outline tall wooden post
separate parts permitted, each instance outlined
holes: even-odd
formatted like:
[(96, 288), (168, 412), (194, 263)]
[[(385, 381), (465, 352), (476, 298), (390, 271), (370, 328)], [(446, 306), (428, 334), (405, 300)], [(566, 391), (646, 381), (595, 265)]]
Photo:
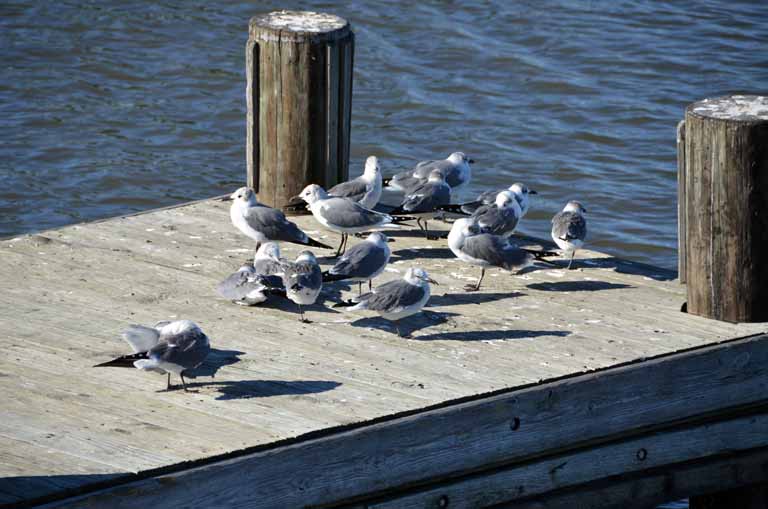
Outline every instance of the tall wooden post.
[(317, 183), (327, 188), (348, 178), (354, 36), (348, 22), (337, 16), (312, 12), (278, 11), (253, 17), (249, 24), (249, 38), (246, 46), (247, 104), (247, 184), (256, 191), (260, 202), (280, 208), (310, 183)]
[(768, 97), (754, 96), (728, 96), (694, 103), (687, 108), (685, 118), (685, 170), (686, 242), (685, 257), (688, 312), (715, 319), (738, 322), (768, 322)]

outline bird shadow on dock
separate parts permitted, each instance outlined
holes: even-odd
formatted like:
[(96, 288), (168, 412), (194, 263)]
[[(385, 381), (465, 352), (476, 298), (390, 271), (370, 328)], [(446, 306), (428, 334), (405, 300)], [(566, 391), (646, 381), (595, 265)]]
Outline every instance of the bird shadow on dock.
[[(285, 297), (269, 299), (265, 303), (253, 307), (265, 307), (282, 311), (286, 313), (291, 313), (297, 315), (297, 321), (299, 313), (297, 305)], [(319, 295), (317, 300), (314, 304), (302, 306), (305, 312), (310, 312), (331, 313), (336, 314), (340, 312), (323, 304), (326, 301), (334, 301), (324, 292)]]
[(423, 258), (432, 259), (448, 259), (455, 258), (455, 256), (449, 248), (438, 245), (433, 248), (416, 248), (416, 247), (401, 249), (397, 251), (393, 251), (389, 262), (406, 261)]
[(189, 388), (211, 388), (219, 393), (215, 400), (226, 400), (259, 398), (288, 395), (301, 395), (318, 393), (332, 390), (343, 384), (339, 382), (318, 380), (299, 380), (295, 381), (275, 380), (236, 380), (230, 381), (196, 382), (187, 384)]
[[(458, 313), (429, 311), (426, 310), (421, 313), (402, 319), (398, 324), (399, 328), (405, 338), (410, 338), (413, 332), (432, 326), (446, 323), (452, 317), (460, 315)], [(372, 328), (387, 331), (397, 335), (397, 332), (394, 323), (381, 317), (366, 317), (350, 322), (350, 325), (357, 327)]]
[(412, 339), (420, 341), (446, 340), (453, 341), (480, 341), (503, 340), (531, 340), (540, 337), (548, 336), (563, 337), (570, 335), (572, 331), (556, 330), (491, 330), (473, 331), (454, 332), (441, 332), (413, 337)]
[[(574, 259), (574, 267), (588, 269), (596, 268), (613, 269), (616, 273), (648, 277), (649, 278), (658, 281), (670, 281), (676, 279), (677, 275), (676, 271), (637, 262), (630, 261), (614, 257), (598, 257), (594, 258)], [(558, 268), (566, 269), (568, 260), (563, 260), (557, 264), (562, 266)]]
[(185, 377), (194, 379), (200, 377), (215, 377), (215, 375), (222, 367), (231, 365), (241, 361), (240, 356), (245, 355), (245, 352), (234, 350), (223, 350), (212, 347), (203, 364), (196, 368), (185, 372)]
[(526, 285), (528, 289), (544, 291), (567, 292), (586, 291), (590, 292), (617, 289), (635, 288), (634, 286), (621, 283), (612, 283), (603, 281), (591, 280), (586, 280), (582, 281), (564, 281), (536, 283)]
[(479, 304), (501, 300), (509, 298), (515, 298), (523, 296), (527, 294), (520, 292), (511, 291), (509, 292), (494, 292), (448, 293), (441, 295), (432, 295), (426, 307), (444, 307), (468, 304)]

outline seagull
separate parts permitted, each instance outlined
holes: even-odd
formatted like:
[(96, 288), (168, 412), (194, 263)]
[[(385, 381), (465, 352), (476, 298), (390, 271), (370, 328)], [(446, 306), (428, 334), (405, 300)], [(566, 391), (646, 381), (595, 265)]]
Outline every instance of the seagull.
[(402, 337), (398, 322), (403, 318), (420, 312), (431, 296), (429, 283), (439, 284), (430, 278), (424, 269), (411, 267), (406, 272), (402, 279), (391, 281), (381, 285), (369, 292), (342, 303), (335, 304), (334, 307), (347, 307), (349, 311), (369, 310), (378, 312), (384, 318), (394, 322), (398, 335)]
[(122, 337), (131, 347), (134, 353), (129, 355), (125, 355), (104, 363), (99, 364), (93, 367), (134, 367), (147, 371), (155, 371), (168, 374), (166, 391), (171, 389), (170, 376), (172, 372), (180, 376), (184, 390), (187, 391), (184, 374), (188, 370), (196, 368), (203, 362), (211, 350), (208, 338), (196, 324), (189, 320), (159, 321), (153, 328), (140, 325), (132, 325), (122, 333)]
[(311, 323), (304, 316), (302, 305), (310, 305), (315, 302), (322, 288), (323, 279), (318, 262), (314, 254), (310, 251), (302, 251), (298, 256), (294, 262), (283, 262), (283, 273), (282, 277), (287, 297), (292, 301), (297, 304), (300, 315), (300, 321), (304, 323)]
[(507, 237), (513, 234), (522, 216), (522, 212), (518, 201), (513, 193), (509, 191), (502, 191), (496, 195), (495, 203), (479, 207), (472, 215), (478, 225), (480, 233), (488, 233)]
[(569, 201), (560, 213), (555, 215), (552, 220), (552, 228), (551, 235), (554, 241), (567, 256), (570, 252), (570, 259), (567, 269), (571, 269), (575, 253), (583, 245), (587, 232), (587, 228), (586, 219), (584, 215), (587, 211), (579, 201)]
[[(484, 205), (490, 205), (494, 203), (499, 193), (504, 190), (490, 190), (479, 194), (475, 200), (460, 204), (453, 204), (442, 207), (441, 210), (459, 214), (471, 215), (480, 207)], [(534, 190), (528, 188), (525, 184), (519, 183), (515, 183), (505, 190), (513, 193), (520, 206), (522, 212), (520, 218), (524, 217), (529, 209), (530, 205), (530, 200), (529, 195), (534, 195), (539, 194)]]
[(231, 274), (217, 286), (218, 293), (223, 297), (231, 300), (237, 304), (251, 306), (267, 301), (268, 295), (280, 295), (285, 296), (285, 292), (280, 275), (283, 271), (280, 260), (278, 243), (268, 242), (261, 245), (256, 254), (253, 262), (246, 262), (235, 272)]
[(514, 246), (510, 243), (508, 238), (487, 233), (480, 233), (480, 229), (474, 218), (462, 218), (455, 221), (448, 236), (448, 246), (457, 258), (468, 263), (481, 266), (481, 273), (476, 285), (469, 285), (465, 286), (465, 291), (479, 291), (486, 267), (497, 267), (509, 271), (519, 271), (533, 264), (534, 254)]
[(371, 280), (383, 272), (389, 260), (391, 253), (388, 243), (388, 239), (382, 232), (371, 232), (364, 241), (357, 244), (348, 250), (336, 263), (333, 267), (323, 274), (323, 281), (328, 282), (342, 280), (347, 280), (353, 283), (357, 282), (359, 286), (359, 294), (362, 294), (362, 283), (367, 281), (369, 286), (369, 292), (372, 288)]
[(341, 234), (342, 238), (336, 253), (337, 257), (345, 251), (348, 235), (378, 228), (389, 227), (397, 228), (396, 222), (401, 222), (409, 218), (395, 217), (368, 209), (348, 198), (332, 197), (319, 185), (311, 184), (304, 189), (298, 196), (307, 202), (313, 215), (318, 222), (325, 227)]
[(436, 169), (440, 171), (448, 185), (455, 189), (463, 185), (468, 184), (471, 179), (471, 169), (470, 164), (474, 164), (474, 160), (470, 159), (462, 152), (454, 152), (447, 158), (443, 160), (432, 160), (419, 162), (414, 169), (396, 174), (394, 177), (385, 181), (385, 184), (394, 189), (409, 193), (416, 187), (424, 183), (429, 176), (432, 170)]
[[(418, 226), (424, 232), (427, 239), (436, 239), (439, 237), (433, 237), (429, 235), (427, 220), (443, 213), (439, 211), (439, 207), (449, 204), (451, 199), (451, 186), (449, 186), (440, 170), (435, 169), (430, 172), (427, 181), (406, 194), (402, 203), (391, 212), (391, 214), (407, 214), (410, 216), (415, 216)], [(424, 225), (422, 226), (422, 220), (424, 220)]]
[(348, 198), (359, 203), (362, 206), (368, 209), (373, 209), (378, 203), (382, 193), (382, 177), (377, 157), (375, 156), (370, 156), (366, 159), (364, 173), (360, 177), (338, 184), (328, 190), (329, 196)]
[(230, 216), (232, 224), (243, 233), (257, 242), (257, 250), (261, 243), (272, 241), (284, 241), (303, 245), (328, 249), (332, 248), (307, 236), (295, 223), (287, 220), (283, 212), (259, 203), (253, 190), (242, 186), (231, 195), (233, 202), (230, 208)]

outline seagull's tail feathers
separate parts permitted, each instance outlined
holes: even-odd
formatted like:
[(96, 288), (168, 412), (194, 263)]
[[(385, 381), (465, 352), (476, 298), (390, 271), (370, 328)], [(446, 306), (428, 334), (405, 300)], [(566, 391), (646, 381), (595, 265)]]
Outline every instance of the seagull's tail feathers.
[(326, 271), (322, 273), (322, 278), (323, 282), (331, 282), (338, 281), (346, 279), (348, 279), (349, 276), (341, 274), (332, 274), (328, 271)]
[(470, 214), (463, 209), (467, 204), (450, 204), (446, 205), (438, 206), (437, 210), (451, 213), (469, 216)]
[(293, 242), (295, 243), (312, 247), (327, 249), (336, 249), (332, 247), (311, 238), (312, 237), (307, 237), (307, 238), (306, 242)]
[(544, 258), (559, 256), (557, 252), (552, 251), (540, 250), (521, 248), (521, 250), (533, 256), (536, 261), (539, 261), (549, 265), (558, 266)]
[(110, 361), (109, 361), (92, 366), (95, 367), (120, 367), (131, 368), (138, 367), (133, 363), (135, 362), (148, 359), (147, 352), (141, 352), (133, 354), (121, 356)]

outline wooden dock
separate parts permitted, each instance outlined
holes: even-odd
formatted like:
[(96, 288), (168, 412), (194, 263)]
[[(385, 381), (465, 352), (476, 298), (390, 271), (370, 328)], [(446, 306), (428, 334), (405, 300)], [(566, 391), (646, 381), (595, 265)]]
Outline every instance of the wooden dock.
[[(397, 278), (412, 264), (422, 265), (438, 283), (426, 312), (402, 321), (411, 338), (400, 338), (386, 321), (329, 308), (345, 286), (333, 283), (324, 289), (325, 304), (307, 308), (312, 324), (300, 324), (291, 303), (250, 308), (233, 305), (215, 295), (215, 284), (251, 255), (253, 245), (230, 225), (226, 201), (207, 201), (0, 241), (0, 385), (0, 506), (95, 507), (205, 506), (406, 508), (415, 507), (643, 507), (660, 501), (768, 480), (768, 337), (765, 324), (729, 324), (680, 313), (686, 292), (671, 272), (588, 251), (579, 252), (576, 271), (540, 267), (521, 276), (491, 271), (480, 293), (465, 293), (462, 288), (478, 271), (454, 259), (444, 242), (429, 242), (412, 231), (394, 232), (392, 263), (381, 279)], [(196, 392), (164, 391), (165, 377), (128, 369), (91, 368), (129, 349), (118, 337), (125, 325), (177, 318), (194, 319), (210, 337), (214, 350), (191, 384)], [(310, 216), (296, 219), (314, 237), (336, 243), (337, 235), (322, 230)], [(283, 244), (283, 255), (293, 258), (298, 248)]]

